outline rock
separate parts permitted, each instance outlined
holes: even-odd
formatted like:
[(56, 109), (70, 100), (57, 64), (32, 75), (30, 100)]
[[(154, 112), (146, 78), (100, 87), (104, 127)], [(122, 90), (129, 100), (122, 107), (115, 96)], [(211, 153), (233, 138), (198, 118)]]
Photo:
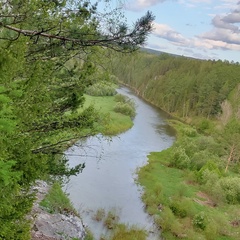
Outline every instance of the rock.
[(57, 213), (58, 214), (51, 214), (47, 212), (40, 208), (39, 204), (40, 202), (48, 192), (50, 188), (45, 182), (41, 181), (37, 181), (35, 187), (34, 185), (33, 191), (36, 191), (36, 196), (37, 198), (34, 204), (32, 209), (31, 218), (33, 222), (31, 234), (32, 236), (32, 240), (66, 240), (77, 239), (81, 240), (85, 238), (86, 232), (82, 223), (82, 220), (78, 217), (72, 214), (65, 215)]

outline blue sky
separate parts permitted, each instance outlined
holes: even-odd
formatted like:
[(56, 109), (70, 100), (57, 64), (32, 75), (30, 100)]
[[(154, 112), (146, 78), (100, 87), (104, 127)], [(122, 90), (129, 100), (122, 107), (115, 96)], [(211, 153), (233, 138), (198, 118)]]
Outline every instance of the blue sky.
[(145, 47), (170, 53), (192, 57), (203, 59), (217, 59), (240, 62), (240, 0), (125, 0), (124, 3), (125, 14), (130, 25), (137, 19), (144, 15), (148, 9), (154, 14), (156, 18), (154, 22), (154, 31), (149, 37)]

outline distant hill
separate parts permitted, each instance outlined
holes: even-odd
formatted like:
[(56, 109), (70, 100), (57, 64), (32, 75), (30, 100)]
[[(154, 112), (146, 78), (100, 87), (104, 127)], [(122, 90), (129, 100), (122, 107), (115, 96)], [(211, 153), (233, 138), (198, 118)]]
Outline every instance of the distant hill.
[[(145, 48), (141, 47), (140, 49), (141, 51), (156, 55), (166, 54), (171, 56), (178, 57), (184, 57), (184, 56), (179, 55), (175, 54), (173, 54), (161, 51), (151, 49), (147, 48)], [(188, 57), (186, 57), (186, 58), (190, 58)]]
[(145, 52), (156, 55), (166, 54), (174, 57), (182, 57), (187, 58), (194, 59), (198, 60), (198, 58), (191, 57), (187, 57), (182, 55), (173, 54), (173, 53), (164, 52), (148, 48), (142, 48), (144, 47), (140, 48), (140, 51)]

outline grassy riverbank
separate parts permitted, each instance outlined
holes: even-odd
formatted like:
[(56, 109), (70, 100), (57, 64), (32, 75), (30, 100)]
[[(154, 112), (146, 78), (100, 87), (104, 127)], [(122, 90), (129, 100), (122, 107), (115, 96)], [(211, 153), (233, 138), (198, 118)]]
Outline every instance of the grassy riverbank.
[[(144, 188), (143, 200), (146, 205), (147, 212), (154, 217), (155, 222), (162, 232), (162, 236), (167, 240), (176, 239), (191, 239), (227, 240), (240, 239), (240, 230), (239, 232), (240, 217), (239, 202), (231, 203), (228, 197), (239, 193), (230, 186), (224, 189), (225, 183), (234, 174), (233, 172), (225, 173), (220, 166), (221, 162), (217, 165), (217, 160), (223, 161), (216, 153), (221, 146), (210, 137), (199, 134), (195, 129), (190, 126), (174, 121), (170, 124), (172, 124), (177, 131), (178, 138), (175, 144), (170, 148), (158, 153), (151, 153), (149, 156), (148, 164), (140, 169), (138, 173), (140, 183)], [(201, 154), (208, 154), (207, 161)], [(211, 161), (215, 157), (215, 161)]]
[(86, 99), (85, 105), (86, 107), (92, 105), (93, 105), (96, 110), (99, 111), (99, 120), (96, 126), (99, 132), (103, 133), (105, 135), (116, 135), (120, 133), (124, 132), (131, 128), (133, 126), (133, 122), (130, 116), (117, 112), (114, 109), (117, 103), (115, 99), (115, 96), (95, 96), (85, 95), (85, 99)]

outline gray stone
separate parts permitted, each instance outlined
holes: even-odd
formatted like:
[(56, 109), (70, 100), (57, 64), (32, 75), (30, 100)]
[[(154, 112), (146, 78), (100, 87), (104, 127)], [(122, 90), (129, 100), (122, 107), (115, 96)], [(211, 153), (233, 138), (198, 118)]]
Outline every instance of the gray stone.
[(82, 221), (79, 217), (72, 214), (65, 215), (61, 214), (52, 214), (45, 212), (41, 207), (40, 209), (39, 203), (44, 197), (46, 195), (50, 188), (45, 182), (41, 181), (37, 181), (35, 186), (33, 187), (33, 191), (36, 191), (37, 198), (33, 205), (32, 212), (30, 217), (33, 223), (32, 228), (32, 239), (35, 240), (45, 239), (52, 240), (66, 240), (77, 239), (81, 240), (85, 238), (86, 232), (82, 223)]

